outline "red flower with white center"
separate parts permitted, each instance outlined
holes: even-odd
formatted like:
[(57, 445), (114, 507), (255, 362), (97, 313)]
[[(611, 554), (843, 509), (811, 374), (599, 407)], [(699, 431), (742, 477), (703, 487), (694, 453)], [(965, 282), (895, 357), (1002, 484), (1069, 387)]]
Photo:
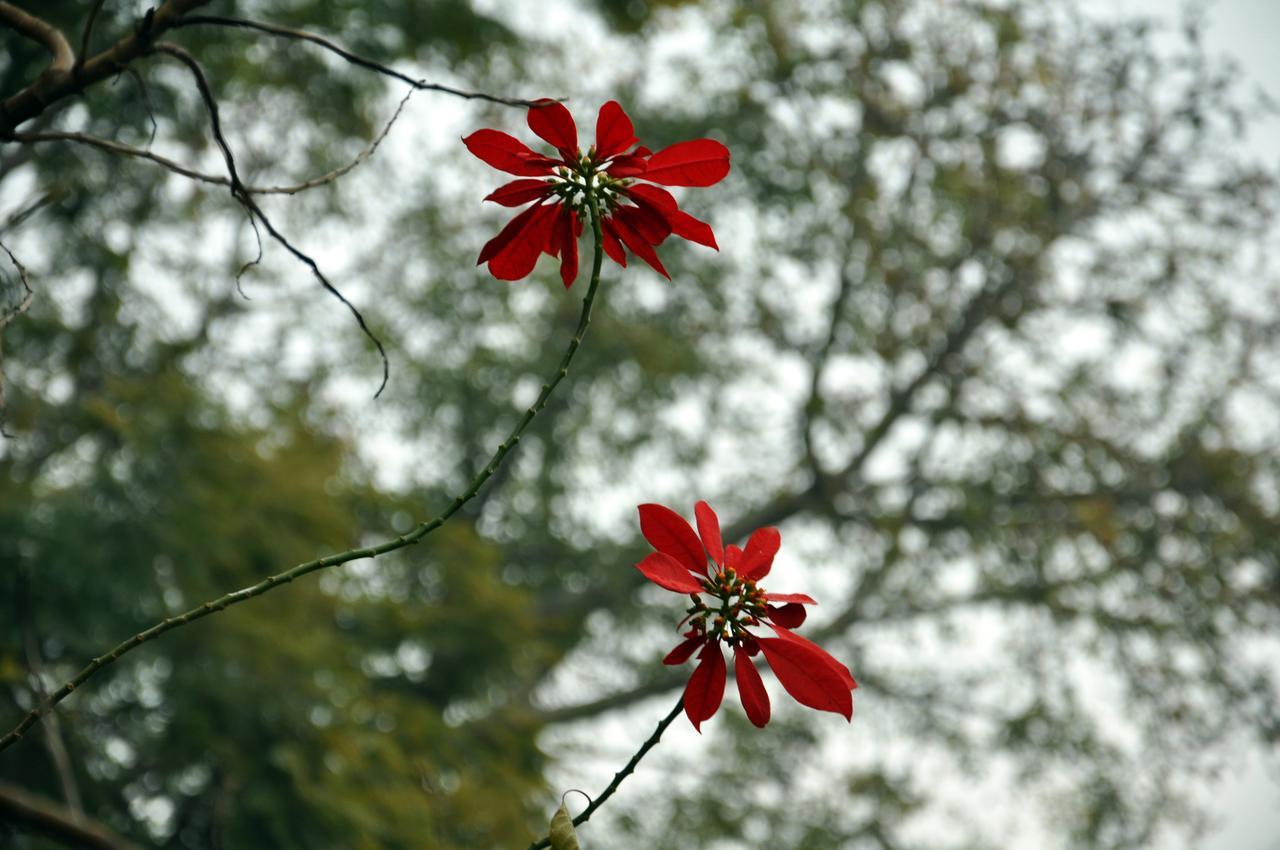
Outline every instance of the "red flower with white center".
[[(785, 690), (802, 705), (852, 718), (852, 692), (857, 686), (848, 668), (814, 643), (792, 632), (806, 620), (804, 605), (817, 603), (806, 594), (767, 594), (757, 583), (768, 574), (781, 542), (778, 530), (770, 526), (753, 531), (744, 548), (723, 545), (717, 516), (704, 500), (695, 505), (698, 533), (675, 511), (655, 503), (638, 506), (641, 532), (656, 551), (634, 566), (649, 580), (670, 591), (691, 595), (692, 603), (682, 624), (690, 624), (684, 638), (663, 660), (664, 665), (682, 664), (697, 652), (699, 661), (684, 691), (684, 710), (695, 728), (715, 714), (722, 700), (727, 674), (723, 648), (732, 650), (739, 695), (749, 720), (760, 728), (770, 719), (770, 700), (752, 658), (761, 652)], [(773, 636), (761, 636), (749, 630), (768, 626)]]
[(471, 152), (490, 166), (522, 178), (502, 186), (484, 199), (512, 208), (532, 202), (483, 247), (477, 264), (486, 263), (496, 279), (517, 280), (530, 274), (542, 252), (559, 258), (561, 278), (567, 289), (578, 274), (577, 239), (592, 208), (600, 210), (602, 248), (609, 257), (625, 268), (627, 250), (670, 279), (654, 249), (671, 234), (719, 250), (710, 226), (679, 209), (675, 197), (659, 186), (711, 186), (729, 173), (729, 150), (711, 138), (679, 142), (655, 153), (637, 145), (631, 120), (616, 101), (606, 102), (598, 112), (595, 144), (585, 154), (579, 149), (577, 127), (569, 111), (560, 103), (544, 99), (529, 109), (527, 121), (534, 133), (557, 149), (558, 158), (539, 154), (514, 137), (494, 129), (481, 129), (462, 140)]

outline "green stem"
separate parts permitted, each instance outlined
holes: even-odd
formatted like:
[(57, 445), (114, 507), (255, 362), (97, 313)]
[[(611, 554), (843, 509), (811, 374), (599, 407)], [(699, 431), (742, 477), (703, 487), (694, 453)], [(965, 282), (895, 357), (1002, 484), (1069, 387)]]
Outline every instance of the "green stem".
[[(622, 769), (616, 773), (609, 785), (593, 800), (583, 812), (572, 820), (575, 827), (583, 823), (614, 794), (624, 779), (633, 772), (644, 755), (658, 743), (662, 735), (683, 709), (683, 695), (667, 715), (660, 721), (652, 734), (642, 745)], [(527, 850), (542, 850), (550, 846), (549, 836), (531, 844)]]
[(409, 532), (376, 545), (348, 550), (303, 563), (246, 588), (232, 592), (162, 621), (122, 642), (107, 652), (93, 659), (71, 679), (38, 703), (14, 729), (0, 738), (0, 752), (16, 743), (33, 724), (100, 670), (140, 645), (169, 631), (265, 593), (310, 573), (365, 558), (374, 558), (415, 544), (442, 525), (474, 497), (519, 441), (522, 434), (544, 407), (554, 390), (565, 377), (589, 325), (594, 301), (599, 287), (603, 256), (602, 230), (595, 198), (588, 192), (592, 217), (594, 244), (594, 257), (591, 277), (577, 326), (554, 375), (542, 387), (538, 396), (488, 462), (477, 474), (466, 491), (455, 497), (445, 510), (433, 518), (419, 524)]

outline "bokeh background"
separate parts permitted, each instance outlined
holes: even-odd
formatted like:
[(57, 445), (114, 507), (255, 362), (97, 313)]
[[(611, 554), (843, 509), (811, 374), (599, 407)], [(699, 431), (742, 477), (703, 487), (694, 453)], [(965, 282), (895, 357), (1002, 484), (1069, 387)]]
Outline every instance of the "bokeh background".
[[(769, 679), (775, 719), (763, 733), (746, 723), (733, 691), (702, 736), (680, 723), (580, 835), (586, 848), (1279, 848), (1280, 641), (1280, 347), (1276, 233), (1275, 4), (1234, 0), (1188, 9), (1171, 3), (575, 0), (216, 0), (206, 10), (308, 28), (425, 79), (507, 96), (566, 96), (586, 136), (603, 99), (621, 100), (648, 146), (712, 134), (734, 153), (728, 180), (683, 196), (690, 211), (714, 224), (722, 250), (666, 245), (670, 284), (644, 268), (607, 268), (600, 306), (572, 375), (480, 498), (420, 547), (310, 578), (166, 636), (103, 672), (27, 740), (0, 755), (0, 799), (17, 791), (147, 848), (522, 848), (539, 834), (566, 787), (597, 793), (674, 701), (688, 672), (661, 668), (681, 605), (639, 579), (636, 503), (710, 501), (736, 535), (777, 523), (784, 545), (770, 586), (820, 598), (803, 631), (846, 661), (860, 680), (854, 723), (799, 708)], [(258, 252), (251, 229), (226, 192), (84, 147), (0, 145), (0, 237), (31, 270), (36, 303), (3, 332), (9, 439), (0, 442), (0, 726), (107, 647), (161, 618), (322, 553), (382, 539), (443, 508), (503, 438), (555, 364), (576, 319), (582, 284), (566, 294), (547, 259), (529, 281), (496, 283), (473, 260), (505, 215), (479, 202), (503, 178), (466, 154), (458, 138), (483, 125), (531, 138), (521, 110), (419, 92), (374, 156), (332, 187), (263, 203), (285, 233), (314, 255), (389, 345), (392, 383), (374, 402), (381, 366), (345, 310), (274, 244), (236, 286), (235, 272)], [(193, 27), (174, 34), (210, 71), (230, 141), (251, 183), (287, 183), (353, 158), (393, 113), (405, 89), (306, 46), (242, 32)], [(219, 172), (203, 109), (182, 67), (153, 58), (39, 122), (126, 141)], [(36, 45), (0, 33), (0, 94), (18, 90), (48, 61)], [(0, 813), (0, 846), (34, 850), (57, 846), (53, 833)], [(147, 4), (108, 0), (97, 28), (100, 45), (129, 30)], [(77, 35), (88, 3), (47, 0), (37, 10)], [(0, 299), (16, 297), (17, 279), (5, 264)]]

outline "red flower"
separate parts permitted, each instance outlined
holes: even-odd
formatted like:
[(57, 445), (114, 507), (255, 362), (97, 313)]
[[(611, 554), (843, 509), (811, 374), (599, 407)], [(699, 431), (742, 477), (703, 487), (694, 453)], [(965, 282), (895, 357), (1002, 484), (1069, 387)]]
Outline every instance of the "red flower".
[[(678, 513), (658, 504), (639, 505), (641, 531), (656, 551), (635, 565), (649, 580), (668, 590), (691, 595), (693, 602), (682, 622), (690, 624), (681, 641), (663, 660), (664, 665), (682, 664), (697, 652), (699, 661), (684, 692), (684, 710), (695, 728), (715, 714), (722, 700), (727, 673), (722, 646), (732, 649), (739, 695), (749, 720), (759, 728), (768, 724), (771, 703), (752, 658), (761, 652), (786, 691), (803, 705), (852, 717), (852, 692), (857, 686), (847, 667), (812, 642), (790, 631), (805, 622), (805, 605), (817, 603), (805, 594), (766, 594), (757, 584), (769, 573), (781, 540), (777, 528), (760, 528), (749, 537), (745, 549), (723, 545), (717, 516), (705, 501), (695, 505), (697, 534)], [(748, 630), (768, 626), (773, 636), (760, 636)]]
[(579, 148), (576, 124), (568, 110), (558, 102), (546, 100), (529, 109), (528, 124), (534, 133), (557, 149), (558, 159), (537, 153), (512, 136), (494, 129), (481, 129), (462, 140), (471, 152), (490, 166), (522, 178), (506, 184), (484, 198), (512, 208), (533, 202), (483, 247), (477, 263), (486, 263), (497, 279), (516, 280), (529, 275), (542, 252), (560, 259), (563, 285), (570, 287), (578, 273), (577, 240), (591, 205), (587, 194), (593, 195), (602, 216), (603, 249), (611, 259), (625, 268), (627, 250), (670, 279), (654, 249), (671, 234), (719, 250), (710, 226), (680, 210), (674, 197), (662, 187), (636, 182), (642, 180), (667, 186), (710, 186), (722, 179), (729, 171), (729, 153), (723, 144), (707, 138), (677, 143), (655, 153), (636, 145), (632, 122), (617, 102), (609, 101), (600, 108), (596, 126), (596, 144), (584, 154)]

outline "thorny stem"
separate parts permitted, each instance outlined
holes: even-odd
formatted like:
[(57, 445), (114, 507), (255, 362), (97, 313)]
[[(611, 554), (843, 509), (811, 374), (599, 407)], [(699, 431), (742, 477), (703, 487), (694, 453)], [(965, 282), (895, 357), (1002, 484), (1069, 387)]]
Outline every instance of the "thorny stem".
[(542, 387), (539, 395), (464, 492), (455, 497), (445, 510), (433, 518), (422, 522), (409, 532), (375, 545), (347, 550), (303, 563), (242, 589), (229, 593), (162, 621), (120, 643), (107, 652), (94, 658), (72, 678), (33, 707), (15, 728), (0, 738), (0, 752), (16, 743), (31, 726), (100, 670), (140, 645), (169, 631), (231, 606), (261, 595), (310, 573), (365, 558), (375, 558), (417, 543), (442, 525), (472, 499), (493, 475), (511, 450), (517, 445), (524, 431), (545, 406), (552, 393), (565, 377), (589, 325), (602, 270), (603, 246), (600, 218), (595, 198), (588, 192), (593, 225), (594, 251), (592, 274), (576, 328), (554, 374)]
[[(683, 709), (683, 696), (681, 696), (667, 715), (660, 721), (652, 734), (641, 746), (622, 769), (617, 772), (607, 787), (588, 806), (585, 810), (573, 819), (573, 825), (578, 826), (587, 821), (595, 811), (614, 794), (624, 779), (634, 771), (640, 761), (659, 741), (662, 735)], [(549, 836), (531, 844), (527, 850), (541, 850), (550, 846)]]

